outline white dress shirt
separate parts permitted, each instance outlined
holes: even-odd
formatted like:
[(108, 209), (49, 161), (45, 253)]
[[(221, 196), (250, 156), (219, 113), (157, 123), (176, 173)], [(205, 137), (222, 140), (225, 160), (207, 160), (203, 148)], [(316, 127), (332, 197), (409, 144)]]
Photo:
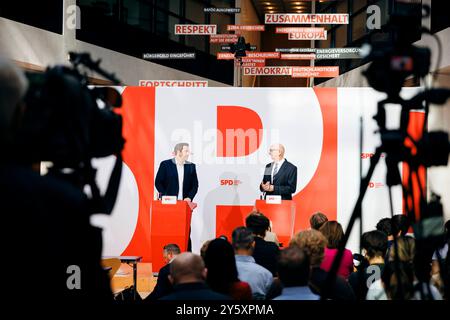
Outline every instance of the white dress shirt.
[(176, 165), (177, 169), (179, 186), (178, 199), (179, 200), (183, 200), (183, 190), (184, 172), (184, 163), (181, 163), (181, 164), (176, 161)]
[[(274, 173), (275, 165), (276, 162), (274, 162), (272, 166), (271, 175), (271, 184), (273, 184)], [(282, 159), (278, 162), (278, 167), (277, 169), (279, 173), (281, 167), (285, 160), (284, 158)]]

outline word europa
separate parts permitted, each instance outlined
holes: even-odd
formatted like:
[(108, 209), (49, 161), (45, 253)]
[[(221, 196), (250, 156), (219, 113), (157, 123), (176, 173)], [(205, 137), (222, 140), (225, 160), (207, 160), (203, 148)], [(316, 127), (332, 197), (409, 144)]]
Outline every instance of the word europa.
[(179, 315), (202, 315), (205, 319), (210, 313), (218, 313), (222, 315), (239, 315), (243, 314), (252, 315), (265, 315), (269, 314), (273, 315), (274, 313), (271, 305), (220, 305), (220, 309), (212, 309), (212, 307), (201, 307), (203, 306), (195, 307), (191, 307), (184, 304), (183, 306), (177, 307), (176, 314)]
[(217, 25), (191, 25), (175, 24), (175, 34), (178, 35), (189, 35), (193, 34), (200, 35), (209, 35), (216, 34), (217, 32)]
[(265, 24), (348, 24), (349, 18), (349, 14), (265, 14)]

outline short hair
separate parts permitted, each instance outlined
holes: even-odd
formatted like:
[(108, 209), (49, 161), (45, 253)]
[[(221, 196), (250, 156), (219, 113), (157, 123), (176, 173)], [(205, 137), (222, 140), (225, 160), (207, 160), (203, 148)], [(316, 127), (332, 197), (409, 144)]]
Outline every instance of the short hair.
[(392, 223), (391, 218), (384, 218), (380, 220), (379, 221), (376, 226), (376, 229), (379, 231), (384, 232), (387, 236), (391, 236), (393, 234), (392, 231)]
[(308, 255), (301, 249), (296, 246), (292, 246), (280, 251), (280, 255), (278, 261), (278, 274), (280, 279), (282, 283), (285, 287), (304, 286), (308, 285), (310, 273), (310, 265)]
[(328, 221), (328, 219), (326, 215), (320, 212), (315, 212), (310, 218), (310, 225), (312, 229), (319, 230), (322, 225), (326, 222)]
[(387, 241), (387, 237), (386, 233), (378, 230), (366, 232), (362, 235), (361, 242), (361, 247), (367, 251), (367, 255), (371, 258), (378, 256), (384, 258), (386, 254), (388, 244)]
[(254, 241), (254, 237), (252, 231), (249, 229), (245, 227), (239, 227), (235, 229), (234, 230), (232, 234), (232, 243), (233, 247), (235, 250), (240, 249), (245, 249), (247, 250), (251, 248)]
[(199, 280), (203, 280), (203, 272), (205, 269), (205, 265), (203, 259), (198, 255), (194, 254), (190, 252), (183, 252), (176, 257), (170, 264), (170, 273), (176, 285), (179, 282), (185, 277), (189, 276), (195, 278)]
[(265, 215), (260, 212), (256, 211), (249, 213), (245, 221), (246, 225), (246, 227), (249, 229), (253, 232), (253, 234), (261, 236), (265, 236), (267, 230), (270, 226), (270, 221)]
[(336, 221), (326, 221), (321, 227), (319, 231), (323, 233), (323, 234), (327, 240), (327, 247), (330, 249), (337, 249), (340, 245), (343, 238), (344, 234), (341, 224)]
[(25, 95), (28, 87), (28, 81), (23, 72), (10, 61), (0, 57), (0, 133), (3, 134), (9, 127), (18, 105)]
[(203, 259), (205, 259), (206, 251), (208, 247), (212, 240), (213, 239), (209, 240), (208, 240), (204, 242), (200, 250), (200, 254)]
[(181, 152), (185, 146), (188, 147), (189, 147), (189, 144), (184, 142), (183, 143), (179, 143), (174, 146), (174, 151), (175, 155), (179, 152), (177, 151)]
[(309, 257), (310, 263), (312, 267), (320, 266), (323, 260), (324, 256), (325, 247), (327, 246), (327, 240), (324, 235), (320, 232), (314, 229), (309, 230), (301, 231), (294, 236), (290, 242), (289, 246), (296, 246), (303, 250)]
[(180, 247), (176, 244), (168, 244), (164, 246), (163, 249), (166, 253), (170, 253), (174, 255), (177, 255), (181, 253)]
[(409, 218), (406, 215), (400, 214), (393, 216), (391, 222), (392, 220), (392, 232), (394, 236), (397, 236), (400, 231), (400, 236), (402, 236), (406, 235), (411, 225)]

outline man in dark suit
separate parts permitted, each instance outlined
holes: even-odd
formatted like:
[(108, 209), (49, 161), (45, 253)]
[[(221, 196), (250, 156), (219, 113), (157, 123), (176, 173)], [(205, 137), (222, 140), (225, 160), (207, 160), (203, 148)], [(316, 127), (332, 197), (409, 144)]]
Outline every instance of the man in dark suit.
[(158, 170), (155, 181), (155, 185), (161, 197), (162, 196), (177, 196), (178, 200), (184, 200), (190, 202), (194, 199), (198, 189), (198, 182), (195, 164), (187, 161), (190, 154), (189, 144), (185, 143), (179, 143), (174, 148), (174, 158), (168, 160), (162, 161)]
[(227, 300), (231, 300), (231, 298), (225, 295), (212, 291), (205, 283), (207, 272), (202, 258), (198, 255), (189, 252), (185, 252), (177, 256), (170, 265), (170, 272), (169, 279), (174, 286), (174, 292), (160, 299), (161, 300)]
[(295, 193), (297, 182), (297, 167), (284, 158), (285, 150), (284, 146), (280, 144), (275, 144), (270, 147), (270, 155), (273, 161), (273, 162), (266, 165), (263, 180), (260, 186), (260, 191), (264, 192), (264, 196), (269, 195), (281, 195), (282, 200), (292, 200), (292, 194)]
[(270, 220), (260, 212), (256, 211), (249, 214), (246, 219), (245, 223), (247, 228), (251, 230), (254, 236), (255, 244), (254, 250), (252, 255), (256, 263), (264, 267), (271, 272), (274, 277), (278, 276), (277, 275), (277, 262), (280, 250), (276, 244), (272, 242), (265, 241), (265, 237), (266, 233), (270, 226)]
[(176, 244), (166, 244), (163, 249), (163, 253), (164, 259), (166, 263), (159, 271), (156, 285), (154, 289), (150, 295), (145, 299), (150, 301), (157, 300), (173, 292), (173, 287), (168, 277), (170, 274), (170, 263), (181, 253), (179, 246)]
[[(189, 143), (177, 143), (174, 148), (174, 158), (168, 160), (162, 161), (158, 170), (155, 181), (155, 185), (159, 193), (159, 198), (162, 196), (177, 196), (177, 200), (183, 200), (191, 204), (198, 190), (198, 182), (195, 164), (187, 161), (190, 154)], [(191, 251), (191, 240), (189, 236), (188, 246), (187, 251)], [(191, 206), (191, 208), (195, 208), (195, 206)]]

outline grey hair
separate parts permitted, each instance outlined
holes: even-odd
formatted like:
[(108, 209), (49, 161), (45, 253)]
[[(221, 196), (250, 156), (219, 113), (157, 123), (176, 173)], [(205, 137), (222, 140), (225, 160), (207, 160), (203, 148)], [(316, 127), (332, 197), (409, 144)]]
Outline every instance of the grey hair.
[(180, 152), (182, 151), (184, 146), (189, 147), (189, 144), (184, 142), (183, 143), (179, 143), (175, 145), (174, 150), (175, 156), (179, 150)]
[(8, 128), (18, 104), (24, 97), (28, 87), (28, 82), (23, 72), (10, 61), (0, 57), (0, 132), (5, 132)]

